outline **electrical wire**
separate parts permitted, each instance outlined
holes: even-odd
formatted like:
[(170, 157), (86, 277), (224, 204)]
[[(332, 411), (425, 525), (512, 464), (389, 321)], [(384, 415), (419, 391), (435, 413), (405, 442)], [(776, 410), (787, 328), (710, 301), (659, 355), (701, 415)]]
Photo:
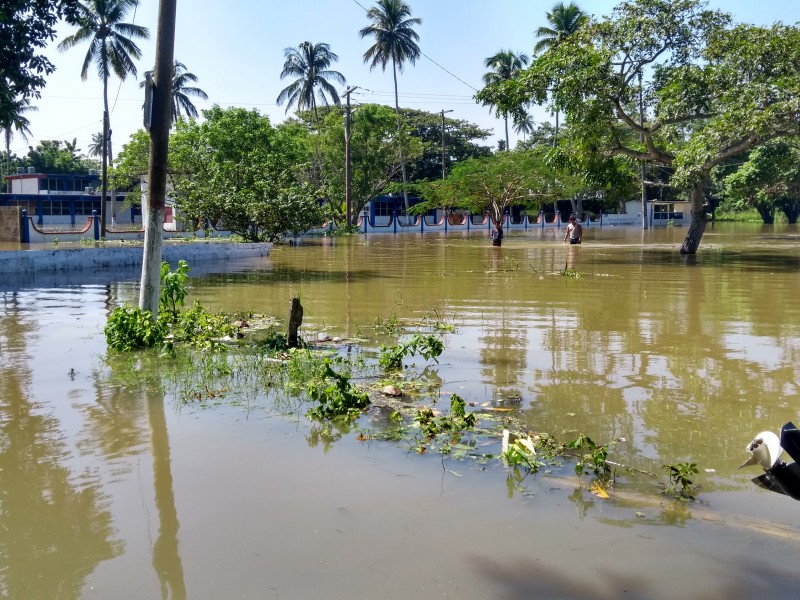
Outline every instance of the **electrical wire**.
[[(420, 54), (427, 59), (436, 66), (455, 79), (461, 83), (465, 85), (477, 93), (479, 90), (456, 75), (443, 66), (435, 60), (420, 50)], [(370, 12), (357, 0), (351, 0), (366, 12)]]

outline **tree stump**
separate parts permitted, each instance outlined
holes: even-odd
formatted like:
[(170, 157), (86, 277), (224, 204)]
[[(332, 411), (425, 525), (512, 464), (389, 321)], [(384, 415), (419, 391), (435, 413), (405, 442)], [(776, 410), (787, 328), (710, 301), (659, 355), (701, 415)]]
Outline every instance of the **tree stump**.
[(298, 298), (295, 297), (291, 299), (291, 305), (289, 319), (289, 325), (287, 339), (288, 348), (298, 348), (298, 330), (302, 324), (303, 314), (303, 308)]

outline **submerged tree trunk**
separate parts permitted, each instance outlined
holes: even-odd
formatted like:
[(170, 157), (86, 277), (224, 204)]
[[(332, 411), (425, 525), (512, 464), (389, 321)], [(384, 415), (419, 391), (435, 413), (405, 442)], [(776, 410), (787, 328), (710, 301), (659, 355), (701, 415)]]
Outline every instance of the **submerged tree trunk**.
[(800, 215), (800, 200), (789, 198), (783, 198), (779, 204), (780, 210), (783, 212), (787, 219), (789, 224), (796, 224)]
[(691, 195), (691, 223), (685, 239), (680, 250), (680, 254), (695, 254), (699, 248), (707, 223), (707, 216), (704, 189), (705, 179), (697, 183), (692, 190)]

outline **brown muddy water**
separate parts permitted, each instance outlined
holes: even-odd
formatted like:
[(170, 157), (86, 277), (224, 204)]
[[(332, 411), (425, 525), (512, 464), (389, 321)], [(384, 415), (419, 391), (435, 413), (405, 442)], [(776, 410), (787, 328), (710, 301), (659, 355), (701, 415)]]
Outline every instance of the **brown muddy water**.
[[(300, 294), (305, 310), (303, 336), (363, 337), (368, 351), (397, 336), (377, 335), (376, 323), (446, 322), (454, 325), (438, 363), (410, 371), (438, 381), (443, 398), (454, 392), (478, 406), (510, 407), (529, 430), (549, 432), (565, 442), (582, 432), (603, 444), (618, 439), (608, 458), (659, 476), (621, 474), (609, 500), (593, 496), (567, 463), (515, 481), (504, 464), (415, 452), (403, 442), (358, 441), (355, 429), (334, 439), (320, 439), (303, 416), (283, 417), (260, 397), (241, 402), (179, 403), (180, 390), (120, 384), (127, 359), (107, 360), (102, 328), (111, 307), (136, 300), (138, 273), (79, 273), (19, 278), (4, 275), (0, 291), (0, 599), (209, 599), (648, 598), (797, 598), (800, 594), (800, 503), (750, 484), (757, 470), (736, 471), (754, 434), (800, 418), (796, 370), (800, 353), (800, 240), (796, 228), (720, 225), (707, 232), (700, 254), (685, 260), (676, 253), (686, 230), (588, 229), (583, 246), (565, 247), (552, 232), (512, 233), (497, 250), (482, 233), (305, 240), (299, 247), (275, 247), (269, 259), (193, 266), (190, 295), (211, 309), (287, 315), (289, 297)], [(696, 502), (674, 502), (659, 494), (663, 463), (697, 462), (700, 490)], [(365, 430), (382, 427), (380, 418), (369, 411), (359, 424)], [(475, 452), (498, 453), (498, 439)], [(566, 266), (583, 274), (576, 278), (559, 274)]]

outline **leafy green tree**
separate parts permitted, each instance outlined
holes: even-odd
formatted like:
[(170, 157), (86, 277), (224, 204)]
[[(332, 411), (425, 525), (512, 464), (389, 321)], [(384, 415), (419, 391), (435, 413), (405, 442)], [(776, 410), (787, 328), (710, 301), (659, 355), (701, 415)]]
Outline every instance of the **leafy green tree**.
[[(530, 102), (545, 103), (551, 90), (554, 106), (566, 113), (577, 148), (592, 153), (601, 152), (674, 169), (670, 184), (690, 191), (692, 219), (680, 251), (686, 255), (697, 252), (708, 218), (704, 191), (714, 168), (731, 158), (777, 138), (800, 134), (797, 116), (800, 108), (800, 29), (778, 23), (770, 27), (732, 25), (729, 14), (707, 10), (697, 0), (636, 0), (619, 5), (609, 18), (586, 25), (535, 60), (517, 79), (501, 84), (499, 90), (488, 88), (479, 93), (479, 99), (503, 103), (506, 110), (518, 109)], [(646, 114), (638, 115), (639, 74), (645, 81)]]
[(576, 182), (567, 178), (556, 178), (545, 160), (542, 152), (530, 151), (514, 151), (497, 153), (485, 158), (469, 159), (455, 166), (449, 176), (443, 180), (426, 182), (418, 186), (426, 202), (413, 208), (418, 212), (434, 208), (463, 208), (476, 215), (488, 212), (495, 223), (500, 222), (506, 211), (512, 206), (526, 206), (538, 210), (543, 204), (572, 193)]
[(26, 98), (22, 97), (16, 97), (0, 114), (0, 126), (3, 129), (6, 153), (5, 168), (6, 175), (11, 175), (11, 157), (10, 146), (15, 130), (27, 143), (28, 137), (31, 133), (29, 128), (30, 122), (25, 113), (38, 110), (38, 108), (30, 105), (30, 101)]
[[(171, 124), (173, 125), (185, 114), (187, 118), (197, 118), (199, 114), (195, 106), (191, 101), (190, 96), (204, 100), (208, 100), (208, 96), (205, 91), (198, 87), (191, 85), (198, 82), (198, 77), (194, 74), (187, 71), (187, 67), (182, 62), (175, 60), (173, 65), (171, 95), (172, 95)], [(144, 88), (146, 84), (146, 79), (140, 82), (139, 88)], [(145, 71), (145, 75), (153, 75), (153, 71)]]
[[(529, 58), (525, 53), (515, 53), (510, 50), (500, 50), (499, 52), (485, 59), (484, 66), (493, 70), (484, 74), (483, 79), (485, 85), (492, 85), (504, 82), (513, 78), (528, 64)], [(496, 108), (498, 115), (503, 117), (505, 125), (505, 150), (510, 149), (508, 121), (509, 112)]]
[(4, 0), (0, 9), (0, 80), (0, 124), (6, 124), (13, 121), (14, 103), (40, 97), (40, 90), (46, 85), (46, 76), (50, 75), (56, 68), (42, 51), (55, 36), (55, 29), (59, 20), (66, 17), (70, 23), (74, 23), (77, 9), (79, 4), (78, 0)]
[(34, 168), (37, 173), (60, 174), (68, 174), (85, 173), (90, 169), (97, 168), (97, 162), (84, 157), (80, 153), (76, 139), (71, 141), (43, 140), (34, 148), (29, 146), (29, 151), (24, 160), (25, 165)]
[(173, 186), (178, 207), (188, 218), (200, 223), (205, 219), (225, 227), (249, 240), (276, 240), (286, 232), (295, 233), (303, 231), (321, 223), (322, 217), (316, 198), (315, 190), (301, 179), (308, 166), (309, 151), (308, 131), (294, 123), (273, 127), (267, 117), (241, 108), (223, 109), (217, 106), (203, 112), (204, 123), (179, 121), (171, 140), (170, 155), (175, 157), (172, 168), (176, 171)]
[[(89, 0), (85, 3), (79, 3), (76, 21), (79, 29), (58, 44), (59, 51), (65, 51), (88, 41), (89, 46), (82, 65), (81, 74), (83, 80), (87, 79), (89, 66), (94, 63), (103, 82), (104, 122), (103, 134), (108, 142), (109, 131), (111, 130), (108, 106), (108, 81), (113, 71), (122, 81), (130, 74), (135, 76), (137, 72), (134, 60), (141, 57), (141, 51), (132, 38), (149, 39), (149, 30), (143, 26), (122, 22), (129, 10), (138, 7), (138, 0)], [(110, 153), (110, 144), (106, 143), (107, 153), (102, 160), (102, 198), (106, 197), (107, 176), (106, 167)], [(101, 201), (101, 236), (105, 236), (106, 210), (106, 203)]]
[(318, 101), (326, 107), (328, 103), (328, 96), (335, 105), (340, 105), (340, 99), (336, 89), (328, 80), (332, 80), (341, 85), (345, 85), (345, 78), (340, 72), (328, 69), (332, 63), (338, 60), (338, 56), (330, 50), (330, 46), (325, 43), (313, 43), (305, 40), (296, 48), (288, 48), (284, 50), (285, 61), (280, 78), (297, 77), (292, 83), (281, 91), (276, 101), (279, 106), (287, 102), (286, 113), (294, 105), (301, 111), (307, 109), (313, 111), (315, 122), (319, 123), (319, 116), (317, 108)]
[[(121, 152), (119, 152), (109, 173), (109, 182), (114, 189), (127, 190), (126, 201), (137, 205), (141, 204), (141, 182), (148, 175), (150, 137), (149, 133), (142, 128), (132, 134), (128, 142), (123, 145)], [(175, 160), (171, 151), (168, 156), (168, 173), (170, 178), (176, 174), (173, 165)], [(174, 179), (169, 182), (174, 186)]]
[[(398, 142), (396, 113), (392, 109), (382, 105), (364, 104), (353, 113), (351, 127), (351, 184), (353, 203), (353, 214), (357, 214), (368, 200), (388, 190), (401, 172), (401, 155), (413, 163), (423, 155), (424, 143), (406, 129)], [(344, 217), (345, 179), (344, 167), (345, 157), (344, 125), (341, 111), (331, 111), (326, 117), (320, 129), (319, 143), (322, 165), (324, 192), (336, 217)]]
[(750, 152), (746, 162), (739, 167), (736, 171), (724, 178), (723, 185), (726, 200), (732, 200), (742, 206), (750, 206), (756, 208), (765, 223), (773, 223), (776, 208), (782, 210), (790, 223), (796, 223), (800, 214), (800, 149), (796, 140), (789, 141), (774, 141)]
[[(422, 154), (415, 158), (410, 156), (407, 161), (408, 177), (410, 181), (426, 179), (440, 179), (442, 175), (442, 123), (441, 114), (411, 109), (402, 109), (403, 120), (410, 135), (419, 140), (422, 145)], [(445, 118), (445, 147), (447, 167), (467, 159), (491, 155), (491, 146), (480, 144), (491, 136), (491, 132), (465, 120)]]
[[(370, 62), (370, 70), (379, 64), (384, 72), (391, 61), (393, 77), (397, 118), (398, 140), (402, 137), (402, 132), (397, 83), (397, 71), (402, 72), (406, 61), (413, 65), (422, 53), (417, 43), (419, 36), (413, 28), (421, 24), (421, 19), (412, 17), (410, 7), (402, 0), (378, 0), (377, 4), (367, 12), (367, 17), (372, 21), (370, 25), (360, 30), (360, 37), (374, 37), (375, 43), (364, 53), (364, 63)], [(401, 151), (401, 168), (405, 209), (409, 209), (407, 187), (407, 175), (405, 161)]]

